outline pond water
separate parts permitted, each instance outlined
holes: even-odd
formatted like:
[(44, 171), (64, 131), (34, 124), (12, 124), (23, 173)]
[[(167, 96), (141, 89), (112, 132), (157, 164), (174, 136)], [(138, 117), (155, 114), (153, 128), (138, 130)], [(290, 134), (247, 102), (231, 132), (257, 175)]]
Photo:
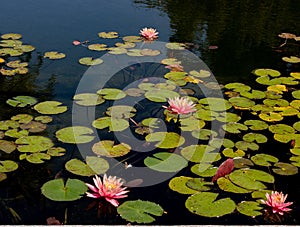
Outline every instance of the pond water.
[[(0, 181), (0, 224), (46, 224), (47, 217), (53, 217), (67, 224), (126, 224), (130, 222), (119, 215), (116, 208), (104, 202), (91, 207), (92, 199), (85, 196), (78, 200), (66, 202), (57, 202), (46, 198), (41, 192), (41, 188), (46, 182), (58, 177), (79, 179), (84, 182), (92, 183), (92, 177), (79, 176), (66, 170), (65, 165), (68, 161), (75, 158), (82, 159), (82, 150), (91, 155), (91, 146), (96, 142), (78, 145), (62, 142), (54, 136), (57, 130), (74, 125), (74, 115), (80, 118), (75, 122), (87, 123), (104, 115), (102, 114), (113, 102), (108, 101), (98, 107), (96, 117), (93, 109), (83, 108), (74, 113), (78, 106), (72, 104), (74, 95), (86, 92), (96, 92), (103, 87), (86, 77), (94, 73), (87, 66), (79, 64), (78, 60), (83, 57), (98, 58), (108, 52), (92, 51), (83, 45), (76, 46), (72, 44), (73, 40), (88, 41), (93, 44), (103, 42), (112, 47), (117, 41), (110, 39), (100, 40), (97, 34), (102, 31), (106, 32), (115, 31), (122, 37), (129, 36), (138, 36), (141, 29), (145, 27), (155, 28), (159, 33), (159, 39), (151, 43), (136, 44), (141, 48), (157, 48), (169, 57), (177, 57), (165, 50), (164, 44), (171, 42), (185, 43), (189, 53), (199, 57), (202, 69), (212, 72), (218, 83), (222, 85), (235, 82), (243, 83), (257, 89), (266, 89), (266, 86), (255, 83), (254, 69), (265, 68), (277, 70), (287, 77), (290, 72), (299, 72), (299, 64), (284, 62), (281, 57), (299, 56), (299, 42), (288, 40), (287, 44), (279, 47), (286, 41), (277, 35), (289, 32), (300, 36), (300, 2), (296, 0), (237, 1), (223, 0), (188, 0), (184, 1), (136, 0), (107, 0), (66, 0), (36, 1), (6, 0), (1, 2), (0, 27), (0, 34), (15, 33), (22, 34), (22, 42), (34, 46), (35, 50), (18, 57), (1, 56), (6, 62), (19, 59), (29, 63), (29, 71), (26, 75), (0, 76), (0, 108), (0, 120), (4, 121), (20, 113), (37, 115), (32, 107), (21, 108), (8, 105), (5, 101), (17, 96), (34, 96), (39, 102), (48, 101), (58, 101), (68, 108), (67, 112), (53, 115), (53, 120), (40, 135), (50, 138), (56, 145), (66, 149), (66, 154), (60, 157), (53, 157), (41, 164), (34, 164), (26, 160), (20, 160), (20, 152), (16, 150), (10, 153), (0, 151), (0, 161), (12, 160), (18, 164), (18, 169), (7, 173), (7, 179)], [(181, 194), (169, 188), (169, 182), (175, 175), (153, 171), (149, 171), (149, 179), (163, 175), (164, 180), (146, 187), (131, 187), (127, 198), (120, 199), (120, 203), (131, 200), (139, 200), (150, 201), (160, 205), (165, 213), (151, 224), (163, 225), (186, 224), (236, 224), (245, 225), (278, 223), (285, 224), (300, 224), (298, 214), (300, 210), (299, 187), (297, 183), (300, 174), (276, 175), (271, 170), (271, 166), (258, 165), (256, 169), (265, 171), (275, 176), (275, 183), (268, 184), (267, 190), (275, 190), (289, 195), (287, 201), (293, 202), (292, 211), (284, 216), (269, 217), (263, 212), (254, 218), (235, 211), (220, 217), (207, 217), (192, 213), (184, 206), (189, 194)], [(156, 83), (164, 81), (153, 77), (162, 78), (170, 70), (158, 63), (162, 59), (151, 56), (153, 62), (140, 62), (134, 59), (129, 67), (120, 68), (105, 86), (123, 89), (125, 83), (137, 81), (150, 77), (146, 82)], [(166, 102), (151, 102), (142, 100), (137, 104), (129, 98), (127, 102), (143, 113), (134, 120), (139, 121), (151, 117), (165, 118), (161, 105), (167, 105)], [(259, 152), (276, 156), (281, 162), (290, 163), (289, 144), (273, 142), (261, 144)], [(117, 158), (117, 160), (136, 166), (144, 166), (143, 160), (153, 152), (139, 152), (138, 145), (133, 155)], [(216, 183), (209, 191), (219, 193), (220, 198), (230, 198), (237, 203), (244, 200), (256, 201), (248, 194), (237, 194), (219, 189)], [(44, 52), (57, 51), (66, 54), (65, 59), (51, 60), (44, 57)], [(100, 140), (121, 139), (106, 130), (97, 130)], [(189, 170), (193, 164), (189, 163), (189, 168), (183, 168), (175, 176), (181, 176), (198, 177)], [(167, 122), (168, 131), (176, 131), (176, 123)], [(122, 66), (122, 59), (113, 58), (111, 62), (117, 59), (116, 68)], [(293, 124), (297, 119), (285, 119), (284, 124)], [(243, 133), (228, 137), (232, 140), (243, 137)], [(213, 165), (218, 166), (227, 158), (222, 154), (222, 158)], [(257, 151), (247, 151), (244, 157), (249, 158)], [(271, 141), (274, 134), (269, 132), (264, 132)], [(127, 175), (116, 168), (120, 178)], [(298, 86), (290, 86), (290, 91), (298, 91)], [(206, 95), (198, 92), (195, 96), (199, 99)], [(243, 115), (248, 120), (252, 115), (248, 112)], [(98, 72), (108, 69), (99, 65)], [(154, 152), (166, 151), (162, 147)], [(242, 114), (243, 110), (236, 110), (237, 114)], [(135, 123), (129, 122), (133, 129)], [(197, 85), (191, 83), (190, 88)], [(136, 136), (144, 141), (144, 137)], [(122, 167), (124, 172), (128, 171)]]

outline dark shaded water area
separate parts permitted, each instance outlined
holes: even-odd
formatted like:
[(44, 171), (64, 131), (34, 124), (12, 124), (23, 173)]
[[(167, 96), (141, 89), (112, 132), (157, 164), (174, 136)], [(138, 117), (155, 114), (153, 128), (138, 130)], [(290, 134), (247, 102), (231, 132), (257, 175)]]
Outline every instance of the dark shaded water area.
[[(51, 100), (60, 101), (69, 107), (69, 112), (56, 116), (44, 134), (60, 144), (54, 137), (55, 130), (72, 125), (72, 99), (79, 83), (88, 68), (78, 63), (78, 59), (86, 56), (101, 57), (101, 52), (92, 52), (86, 48), (72, 45), (72, 40), (89, 40), (93, 42), (98, 39), (97, 33), (103, 31), (116, 31), (122, 36), (138, 34), (143, 27), (153, 27), (159, 31), (159, 42), (179, 42), (188, 43), (191, 51), (204, 61), (210, 69), (219, 83), (240, 82), (253, 86), (257, 86), (251, 73), (255, 68), (270, 68), (278, 70), (285, 74), (299, 70), (297, 66), (282, 61), (281, 57), (299, 54), (299, 46), (287, 45), (283, 48), (278, 47), (285, 41), (277, 36), (284, 31), (300, 36), (300, 2), (296, 0), (237, 1), (227, 0), (200, 1), (194, 0), (177, 1), (125, 0), (86, 0), (42, 0), (38, 1), (4, 0), (0, 3), (1, 8), (0, 19), (0, 34), (11, 33), (19, 33), (23, 35), (22, 42), (35, 46), (36, 50), (21, 57), (23, 61), (29, 62), (29, 72), (27, 76), (0, 77), (0, 120), (5, 120), (21, 111), (5, 104), (6, 100), (18, 95), (27, 95), (35, 97), (40, 101)], [(88, 210), (91, 199), (85, 197), (75, 202), (54, 202), (47, 199), (40, 193), (40, 187), (47, 181), (54, 178), (58, 172), (63, 176), (72, 177), (87, 181), (86, 177), (74, 176), (64, 170), (64, 164), (72, 158), (82, 158), (76, 146), (63, 144), (67, 151), (65, 156), (51, 159), (41, 166), (18, 160), (18, 153), (10, 154), (9, 158), (20, 162), (18, 170), (8, 174), (8, 179), (0, 183), (0, 224), (45, 224), (47, 218), (53, 216), (63, 221), (67, 212), (67, 224), (128, 224), (125, 220), (118, 216), (114, 207), (102, 203), (98, 219), (96, 207)], [(168, 180), (160, 184), (142, 188), (131, 188), (128, 200), (141, 199), (159, 203), (168, 213), (158, 218), (154, 224), (161, 225), (188, 224), (234, 224), (238, 225), (271, 224), (270, 220), (266, 220), (261, 216), (254, 218), (236, 213), (217, 218), (206, 218), (192, 214), (184, 206), (187, 196), (172, 191), (168, 186)], [(295, 203), (292, 213), (281, 222), (288, 225), (300, 223), (298, 215), (300, 211), (300, 189), (297, 185), (299, 174), (293, 176), (285, 177), (276, 176), (276, 190), (288, 193), (289, 199)], [(164, 74), (166, 69), (159, 69), (154, 65), (135, 65), (135, 74)], [(67, 57), (56, 62), (44, 58), (42, 53), (54, 50), (65, 53)], [(265, 145), (264, 149), (280, 152), (281, 147), (277, 143)], [(21, 220), (14, 219), (9, 211), (10, 206), (20, 215)], [(248, 199), (248, 195), (231, 195), (238, 200)], [(177, 175), (190, 175), (190, 169), (184, 169)], [(108, 134), (99, 132), (100, 138), (111, 138)], [(33, 112), (28, 107), (20, 112), (28, 113)], [(98, 111), (103, 112), (107, 106), (103, 105)], [(0, 153), (4, 160), (8, 155)], [(137, 160), (136, 165), (142, 164), (142, 158), (140, 164)], [(223, 192), (218, 191), (222, 197)]]

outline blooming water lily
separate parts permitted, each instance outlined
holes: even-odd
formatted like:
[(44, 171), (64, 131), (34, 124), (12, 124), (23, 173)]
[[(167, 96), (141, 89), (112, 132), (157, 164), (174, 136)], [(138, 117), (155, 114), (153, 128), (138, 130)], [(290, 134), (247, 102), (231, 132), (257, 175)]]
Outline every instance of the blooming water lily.
[(272, 212), (275, 213), (282, 215), (286, 212), (290, 211), (291, 209), (287, 207), (294, 203), (292, 202), (285, 202), (286, 199), (288, 195), (286, 194), (285, 196), (281, 191), (280, 193), (276, 191), (272, 191), (271, 194), (267, 193), (266, 194), (266, 200), (261, 200), (261, 202), (272, 208)]
[(183, 97), (177, 97), (173, 98), (169, 98), (168, 102), (169, 106), (170, 107), (162, 106), (173, 113), (171, 114), (188, 114), (196, 111), (195, 104), (187, 98)]
[(157, 39), (158, 37), (158, 31), (157, 33), (156, 29), (150, 28), (146, 28), (148, 27), (144, 28), (141, 31), (140, 29), (140, 34), (144, 39), (152, 41), (153, 40)]

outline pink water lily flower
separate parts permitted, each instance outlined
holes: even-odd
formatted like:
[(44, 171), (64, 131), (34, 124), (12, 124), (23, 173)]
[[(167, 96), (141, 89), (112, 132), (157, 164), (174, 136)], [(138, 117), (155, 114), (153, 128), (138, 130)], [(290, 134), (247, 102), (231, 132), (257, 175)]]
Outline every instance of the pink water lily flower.
[(272, 212), (275, 213), (282, 215), (286, 212), (290, 211), (292, 209), (288, 208), (286, 208), (294, 203), (292, 202), (285, 202), (286, 199), (288, 195), (286, 194), (285, 196), (281, 191), (280, 193), (276, 191), (272, 191), (271, 194), (267, 193), (266, 194), (266, 200), (261, 200), (261, 202), (272, 208)]
[(158, 32), (155, 30), (157, 29), (149, 28), (146, 27), (144, 28), (141, 30), (140, 29), (140, 34), (144, 39), (152, 41), (153, 40), (157, 39), (158, 37)]
[(196, 111), (195, 104), (187, 98), (183, 97), (176, 97), (174, 98), (169, 98), (168, 102), (169, 106), (170, 107), (162, 106), (167, 109), (172, 112), (170, 113), (177, 114), (188, 114)]
[(106, 174), (104, 174), (102, 183), (101, 178), (96, 175), (93, 179), (95, 186), (92, 185), (87, 183), (86, 184), (91, 191), (92, 189), (92, 192), (86, 192), (86, 196), (93, 198), (103, 198), (114, 206), (117, 207), (120, 203), (116, 200), (121, 198), (128, 197), (125, 194), (130, 191), (126, 191), (127, 187), (123, 187), (123, 182), (121, 178), (117, 178), (116, 176), (109, 176), (108, 178)]

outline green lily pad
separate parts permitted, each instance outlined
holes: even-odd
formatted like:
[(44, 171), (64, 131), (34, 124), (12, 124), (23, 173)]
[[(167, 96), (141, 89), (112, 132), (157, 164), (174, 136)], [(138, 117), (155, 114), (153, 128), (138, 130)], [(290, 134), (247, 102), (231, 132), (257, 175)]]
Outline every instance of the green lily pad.
[(35, 164), (39, 164), (44, 163), (44, 160), (50, 160), (51, 158), (52, 157), (48, 154), (42, 153), (33, 153), (29, 155), (25, 154), (23, 154), (28, 162)]
[(72, 201), (80, 199), (88, 189), (84, 182), (81, 181), (77, 179), (69, 179), (65, 182), (61, 179), (55, 179), (47, 182), (41, 187), (41, 191), (44, 196), (49, 199), (55, 201)]
[(206, 70), (201, 70), (199, 71), (193, 70), (189, 72), (190, 75), (195, 77), (202, 78), (206, 78), (211, 76), (211, 72)]
[(240, 116), (234, 113), (226, 112), (222, 113), (220, 113), (220, 115), (216, 117), (217, 120), (221, 122), (227, 123), (228, 122), (238, 122), (241, 118)]
[(82, 93), (80, 94), (76, 94), (73, 98), (76, 104), (83, 106), (93, 106), (101, 104), (105, 102), (105, 99), (101, 98), (103, 97), (99, 95), (94, 93)]
[(255, 105), (255, 102), (247, 98), (243, 97), (231, 97), (230, 99), (229, 97), (229, 102), (237, 109), (248, 109)]
[(17, 33), (6, 33), (8, 34), (4, 34), (0, 37), (3, 39), (10, 39), (17, 40), (22, 38), (22, 35)]
[(53, 60), (56, 59), (61, 59), (66, 57), (67, 56), (63, 53), (60, 53), (56, 51), (51, 51), (49, 52), (45, 52), (44, 54), (44, 58), (48, 58)]
[(275, 107), (275, 106), (278, 107), (285, 107), (289, 106), (289, 102), (283, 99), (266, 99), (262, 101), (264, 102), (263, 103), (268, 106)]
[(149, 134), (144, 139), (148, 142), (158, 142), (154, 145), (157, 147), (166, 149), (175, 148), (181, 146), (185, 141), (185, 139), (181, 136), (176, 133), (172, 132), (157, 132)]
[(63, 128), (59, 130), (56, 132), (56, 136), (58, 140), (65, 143), (78, 144), (86, 143), (91, 142), (94, 138), (94, 136), (92, 134), (95, 132), (90, 128), (82, 126), (72, 126), (74, 127), (69, 127)]
[(191, 171), (195, 174), (201, 177), (213, 177), (215, 174), (218, 168), (217, 167), (213, 167), (213, 166), (209, 164), (208, 163), (207, 168), (203, 168), (203, 163), (198, 163), (200, 164), (196, 164), (191, 167)]
[(243, 140), (247, 142), (254, 142), (256, 141), (258, 143), (266, 143), (268, 139), (267, 138), (265, 135), (257, 133), (247, 133), (249, 134), (245, 134), (243, 137)]
[(196, 130), (192, 131), (192, 136), (195, 138), (202, 140), (209, 140), (217, 136), (218, 135), (217, 132), (213, 131), (214, 130), (204, 129), (199, 129), (201, 130)]
[(106, 114), (112, 117), (113, 119), (118, 118), (125, 118), (125, 119), (129, 118), (134, 117), (137, 111), (134, 107), (130, 106), (122, 105), (114, 105), (114, 106), (107, 108)]
[(15, 61), (11, 61), (6, 64), (8, 67), (12, 68), (16, 68), (27, 67), (28, 65), (28, 63), (26, 62), (22, 62), (19, 60), (13, 60)]
[(180, 177), (175, 177), (170, 180), (169, 184), (169, 188), (172, 190), (177, 192), (181, 194), (194, 194), (199, 192), (196, 190), (194, 190), (188, 187), (186, 184), (189, 180), (193, 179), (193, 178), (185, 176), (178, 176)]
[(10, 47), (14, 48), (15, 47), (20, 46), (22, 45), (22, 41), (18, 40), (14, 40), (10, 39), (8, 40), (1, 40), (0, 42), (0, 46), (3, 47)]
[(205, 125), (205, 121), (197, 119), (194, 117), (188, 117), (190, 118), (186, 118), (180, 119), (180, 123), (181, 125), (180, 127), (182, 131), (189, 131), (198, 130), (202, 129)]
[(291, 162), (291, 164), (297, 167), (300, 167), (300, 156), (298, 155), (296, 156), (289, 157), (291, 158), (289, 159)]
[(300, 131), (300, 121), (297, 122), (296, 121), (293, 125), (293, 128), (297, 130), (299, 133)]
[(290, 75), (292, 77), (299, 80), (300, 78), (300, 72), (291, 72)]
[(103, 61), (103, 60), (99, 58), (94, 59), (91, 57), (82, 57), (84, 58), (80, 58), (79, 61), (80, 64), (89, 66), (98, 65), (104, 62)]
[(127, 49), (126, 48), (118, 47), (112, 47), (108, 48), (109, 52), (108, 53), (117, 55), (121, 54), (125, 54), (127, 53)]
[(165, 89), (153, 89), (149, 90), (144, 94), (147, 99), (154, 102), (166, 102), (168, 98), (180, 97), (179, 96), (179, 94), (177, 92)]
[(151, 169), (161, 172), (177, 172), (186, 167), (188, 162), (182, 157), (179, 155), (171, 153), (165, 152), (161, 152), (153, 155), (153, 158), (152, 156), (148, 156), (148, 157), (144, 159), (144, 164)]
[(245, 152), (242, 150), (238, 149), (234, 151), (234, 149), (232, 148), (225, 148), (222, 152), (222, 154), (226, 157), (230, 158), (243, 157), (245, 156)]
[(271, 99), (278, 99), (282, 98), (282, 95), (277, 93), (278, 92), (270, 91), (265, 91), (266, 97), (266, 98)]
[(5, 76), (12, 76), (16, 75), (16, 70), (15, 69), (11, 70), (12, 69), (7, 69), (1, 68), (0, 70), (0, 74), (4, 75)]
[(107, 172), (109, 168), (109, 163), (104, 159), (100, 157), (91, 156), (87, 156), (86, 158), (86, 162), (89, 167), (97, 174), (103, 174)]
[(208, 191), (212, 188), (209, 186), (215, 185), (211, 182), (207, 182), (202, 178), (195, 178), (188, 180), (186, 184), (187, 186), (188, 187), (194, 190), (202, 192), (200, 191)]
[(243, 168), (248, 168), (255, 165), (253, 163), (251, 160), (244, 158), (236, 158), (232, 160), (234, 161), (234, 167), (238, 169)]
[(159, 118), (147, 118), (145, 119), (141, 122), (143, 126), (146, 126), (150, 128), (160, 128), (163, 123), (164, 125), (164, 122)]
[(281, 84), (281, 79), (279, 78), (270, 79), (270, 77), (268, 76), (260, 76), (262, 77), (258, 77), (256, 80), (257, 83), (264, 85), (276, 85)]
[(261, 212), (263, 209), (264, 208), (260, 206), (260, 203), (253, 201), (242, 201), (241, 203), (237, 204), (237, 211), (245, 215), (253, 217), (251, 218), (264, 214)]
[(23, 107), (35, 105), (37, 103), (37, 99), (33, 97), (29, 96), (18, 96), (14, 97), (11, 99), (9, 99), (5, 102), (11, 106), (16, 107)]
[(0, 47), (0, 56), (2, 56), (9, 55), (13, 57), (22, 55), (23, 53), (23, 51), (12, 48), (3, 48), (1, 49)]
[(11, 172), (17, 169), (18, 168), (18, 164), (15, 162), (10, 160), (6, 160), (4, 161), (0, 161), (0, 172), (2, 173)]
[(97, 94), (102, 95), (104, 99), (109, 100), (118, 100), (124, 98), (126, 95), (126, 93), (119, 89), (113, 88), (104, 88), (102, 89), (97, 91)]
[(118, 33), (113, 31), (111, 32), (102, 32), (98, 33), (98, 36), (101, 38), (106, 38), (110, 39), (114, 38), (118, 38)]
[(244, 125), (246, 125), (252, 130), (256, 131), (268, 129), (269, 125), (265, 122), (260, 120), (246, 120), (244, 123)]
[(139, 97), (143, 95), (145, 92), (142, 90), (138, 88), (130, 88), (124, 91), (128, 96), (136, 97)]
[(266, 197), (266, 193), (271, 194), (272, 191), (270, 190), (257, 190), (259, 191), (254, 191), (251, 193), (251, 197), (254, 199), (264, 199), (265, 201)]
[(273, 85), (271, 85), (267, 87), (267, 90), (270, 91), (276, 92), (278, 94), (284, 94), (282, 93), (287, 92), (287, 89), (285, 85), (277, 84)]
[(49, 138), (41, 136), (24, 136), (19, 138), (14, 142), (18, 145), (20, 145), (16, 148), (21, 152), (25, 152), (34, 153), (38, 152), (45, 151), (54, 146), (53, 142)]
[(282, 57), (282, 60), (289, 63), (300, 63), (300, 58), (295, 56), (291, 56), (289, 57)]
[(183, 79), (186, 77), (186, 72), (176, 72), (172, 71), (164, 75), (165, 78), (176, 83), (176, 84), (180, 86), (184, 86), (187, 82)]
[(45, 124), (49, 123), (53, 121), (53, 118), (49, 116), (38, 116), (34, 118), (34, 120)]
[(300, 90), (297, 90), (292, 92), (292, 96), (296, 99), (300, 99)]
[(106, 117), (102, 117), (97, 119), (92, 122), (92, 126), (96, 128), (97, 129), (103, 129), (108, 127), (109, 128), (109, 132), (114, 131), (122, 131), (128, 128), (129, 127), (129, 123), (128, 120), (123, 119), (119, 118)]
[(226, 131), (230, 133), (241, 133), (241, 130), (244, 131), (248, 130), (248, 127), (245, 125), (240, 123), (234, 122), (230, 122), (224, 125), (222, 125), (222, 128)]
[(181, 155), (188, 160), (192, 162), (201, 163), (211, 163), (220, 159), (221, 158), (219, 153), (213, 153), (212, 151), (216, 150), (214, 149), (216, 148), (207, 145), (201, 144), (199, 145), (191, 145), (186, 147), (181, 150)]
[(220, 189), (224, 191), (233, 193), (242, 194), (250, 193), (253, 191), (238, 186), (234, 184), (228, 179), (224, 177), (220, 177), (217, 181), (217, 183)]
[(139, 36), (125, 36), (121, 39), (123, 39), (123, 41), (128, 42), (134, 42), (132, 43), (141, 42), (143, 39)]
[(270, 122), (275, 122), (283, 120), (283, 116), (278, 113), (272, 112), (268, 112), (270, 113), (261, 113), (259, 114), (259, 118), (265, 121)]
[(6, 179), (7, 179), (7, 174), (3, 173), (0, 172), (0, 182)]
[(16, 121), (20, 123), (28, 123), (32, 121), (33, 120), (33, 116), (32, 116), (28, 114), (18, 114), (16, 115), (11, 117), (11, 120)]
[(0, 130), (4, 130), (5, 131), (11, 128), (13, 129), (18, 128), (20, 124), (18, 122), (11, 120), (6, 120), (4, 121), (0, 121)]
[(164, 212), (163, 208), (159, 205), (155, 203), (148, 201), (137, 200), (133, 201), (127, 201), (121, 204), (117, 209), (118, 214), (124, 219), (130, 222), (131, 223), (135, 222), (138, 223), (150, 223), (155, 221), (155, 218), (152, 216), (162, 216)]
[(235, 147), (241, 150), (245, 151), (249, 150), (247, 149), (253, 150), (255, 151), (259, 149), (259, 145), (255, 144), (257, 143), (251, 142), (243, 141), (239, 141), (235, 143)]
[(251, 99), (262, 99), (266, 97), (266, 96), (265, 92), (257, 90), (252, 90), (251, 92), (249, 91), (241, 91), (240, 94), (241, 96)]
[(292, 127), (288, 125), (282, 124), (273, 124), (275, 125), (270, 125), (269, 127), (269, 131), (270, 131), (275, 134), (293, 134), (295, 133), (295, 129)]
[[(72, 173), (76, 175), (83, 176), (92, 176), (96, 174), (96, 172), (88, 165), (78, 159), (72, 159), (68, 161), (67, 161), (65, 165), (66, 170), (67, 170)], [(107, 164), (108, 165), (104, 159), (101, 159), (99, 163), (98, 161), (98, 164), (102, 164), (104, 163), (107, 168)]]
[(281, 73), (279, 71), (271, 69), (263, 68), (259, 69), (256, 69), (252, 71), (253, 74), (257, 76), (266, 76), (277, 77), (281, 75)]
[(168, 43), (164, 46), (166, 46), (166, 48), (173, 50), (184, 50), (186, 46), (186, 45), (182, 43), (172, 42), (173, 43)]
[(36, 111), (42, 114), (59, 114), (67, 111), (67, 106), (61, 106), (62, 104), (61, 102), (55, 101), (45, 101), (37, 104), (33, 107)]
[(251, 87), (242, 83), (236, 82), (232, 83), (229, 83), (225, 85), (226, 90), (227, 89), (232, 90), (236, 92), (250, 91), (251, 89)]
[(279, 163), (275, 163), (273, 168), (272, 169), (273, 172), (280, 175), (294, 175), (298, 173), (298, 169), (297, 167), (293, 165), (288, 163), (278, 162)]
[(253, 156), (252, 155), (251, 160), (252, 160), (254, 164), (262, 166), (269, 166), (273, 165), (270, 163), (276, 163), (280, 160), (274, 156), (266, 154), (257, 154)]
[(289, 85), (298, 85), (299, 83), (300, 82), (295, 79), (296, 78), (290, 77), (280, 77), (281, 81), (282, 84)]
[(233, 213), (236, 208), (236, 205), (234, 201), (229, 198), (225, 198), (217, 200), (216, 200), (219, 194), (218, 193), (208, 192), (201, 192), (188, 197), (188, 198), (185, 203), (186, 208), (191, 212), (198, 215), (206, 217), (218, 217)]
[(3, 151), (8, 154), (12, 152), (16, 149), (16, 144), (12, 141), (0, 140), (0, 150)]
[(226, 100), (221, 98), (207, 97), (208, 98), (203, 98), (199, 100), (199, 103), (206, 107), (204, 108), (213, 111), (225, 111), (231, 108), (233, 106)]
[(156, 56), (162, 53), (158, 50), (146, 49), (141, 49), (140, 54), (144, 56)]
[(89, 45), (88, 46), (89, 51), (90, 50), (97, 51), (103, 51), (107, 50), (107, 45), (105, 44), (91, 44)]
[(296, 134), (274, 134), (274, 138), (275, 140), (280, 142), (283, 143), (287, 143), (296, 138), (295, 137)]
[(200, 109), (196, 111), (193, 115), (198, 119), (206, 121), (212, 121), (216, 119), (219, 115), (217, 112), (210, 110)]
[(115, 43), (115, 46), (123, 48), (127, 48), (125, 49), (129, 48), (133, 48), (137, 45), (135, 43), (131, 42), (125, 42), (123, 43)]
[(182, 62), (175, 58), (166, 58), (162, 60), (161, 59), (161, 63), (167, 65), (174, 65), (179, 66), (181, 63)]
[(299, 114), (300, 112), (296, 109), (290, 106), (286, 106), (288, 107), (274, 107), (275, 112), (276, 111), (280, 111), (279, 114), (281, 114), (283, 116), (294, 116)]
[(131, 149), (131, 148), (128, 144), (122, 143), (115, 145), (114, 146), (114, 141), (106, 140), (102, 140), (104, 141), (100, 141), (94, 144), (92, 148), (92, 151), (99, 156), (114, 157), (118, 157), (123, 156), (129, 153)]
[(225, 139), (219, 138), (212, 138), (209, 142), (209, 146), (216, 148), (221, 148), (219, 147), (224, 146), (226, 148), (233, 148), (234, 146), (234, 142), (228, 139), (224, 138)]
[(34, 48), (36, 47), (29, 45), (19, 45), (21, 46), (17, 46), (13, 48), (21, 52), (31, 52), (36, 49)]
[(51, 156), (55, 156), (57, 157), (65, 155), (66, 151), (66, 149), (61, 147), (51, 147), (51, 148), (47, 150), (47, 154)]

